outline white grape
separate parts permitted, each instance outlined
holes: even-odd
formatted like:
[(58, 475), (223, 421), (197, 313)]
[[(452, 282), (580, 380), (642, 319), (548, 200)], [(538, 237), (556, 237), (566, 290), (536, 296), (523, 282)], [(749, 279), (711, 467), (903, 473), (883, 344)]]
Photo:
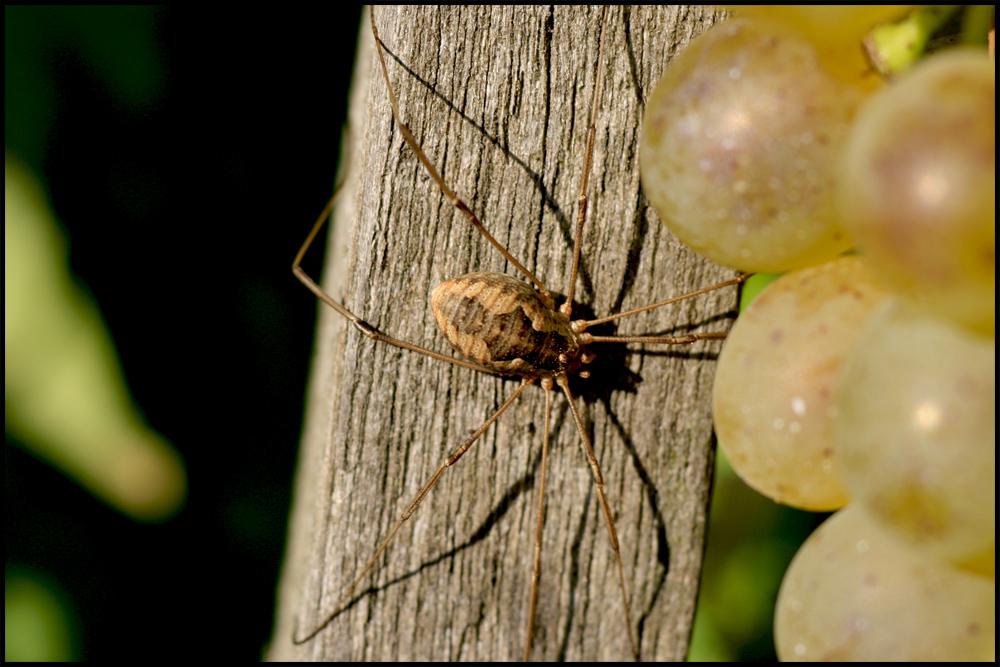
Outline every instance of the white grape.
[(837, 466), (850, 495), (887, 531), (926, 553), (957, 562), (969, 561), (993, 550), (995, 543), (995, 344), (993, 339), (970, 333), (958, 326), (922, 313), (906, 303), (891, 299), (871, 319), (848, 356), (835, 399), (838, 416), (834, 426)]
[(828, 510), (842, 506), (848, 499), (835, 464), (832, 423), (834, 387), (843, 359), (874, 307), (886, 296), (860, 258), (851, 256), (784, 275), (769, 286), (745, 309), (733, 328), (720, 355), (713, 392), (713, 411), (719, 444), (740, 477), (758, 491), (776, 501), (803, 509)]
[(959, 570), (897, 542), (871, 520), (860, 506), (852, 503), (832, 516), (809, 537), (794, 558), (782, 582), (775, 611), (775, 639), (778, 656), (782, 661), (943, 661), (951, 662), (987, 660), (995, 649), (995, 586), (992, 580)]

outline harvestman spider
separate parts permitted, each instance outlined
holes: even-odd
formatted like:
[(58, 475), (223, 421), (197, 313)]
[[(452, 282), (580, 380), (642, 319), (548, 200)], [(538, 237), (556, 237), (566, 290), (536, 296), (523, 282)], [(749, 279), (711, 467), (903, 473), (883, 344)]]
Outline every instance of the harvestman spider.
[[(401, 586), (396, 586), (403, 583), (401, 580), (407, 579), (409, 575), (404, 575), (394, 582), (393, 580), (386, 582), (383, 578), (378, 585), (372, 584), (375, 587), (364, 590), (364, 584), (361, 584), (356, 590), (355, 588), (368, 574), (360, 572), (365, 567), (364, 563), (348, 566), (348, 570), (353, 570), (353, 575), (352, 575), (353, 578), (353, 575), (360, 575), (354, 585), (344, 584), (337, 590), (327, 594), (339, 598), (343, 596), (335, 607), (330, 607), (328, 601), (323, 605), (322, 610), (315, 613), (316, 623), (307, 626), (303, 624), (306, 629), (300, 631), (301, 634), (296, 637), (297, 642), (310, 640), (331, 624), (331, 621), (350, 623), (350, 619), (340, 619), (340, 614), (349, 615), (345, 613), (355, 607), (363, 606), (362, 603), (375, 596), (373, 593), (380, 593), (383, 591), (388, 595), (390, 590)], [(532, 622), (528, 620), (534, 613), (538, 590), (537, 588), (537, 580), (531, 578), (531, 575), (525, 574), (522, 576), (516, 574), (508, 577), (516, 582), (524, 579), (531, 579), (533, 583), (530, 587), (532, 602), (529, 605), (526, 600), (521, 601), (519, 605), (516, 602), (513, 602), (513, 600), (516, 600), (518, 594), (507, 590), (512, 587), (510, 582), (502, 582), (499, 584), (494, 580), (492, 583), (491, 582), (484, 582), (490, 585), (483, 589), (488, 594), (491, 592), (495, 595), (497, 591), (502, 591), (502, 601), (500, 602), (501, 605), (506, 605), (503, 609), (501, 616), (517, 616), (521, 621), (518, 625), (520, 626), (521, 642), (527, 654), (531, 648), (530, 631), (533, 628), (536, 634), (540, 634), (548, 625), (543, 621), (548, 615), (540, 608), (540, 614), (539, 614), (539, 620)], [(619, 618), (623, 615), (620, 612), (623, 602), (627, 609), (629, 596), (632, 596), (632, 591), (626, 589), (631, 587), (627, 583), (619, 561), (611, 555), (614, 584), (613, 584), (614, 589), (617, 589), (613, 598), (608, 599), (605, 611), (612, 608), (612, 604), (614, 604), (618, 610), (606, 614), (615, 620), (611, 631), (617, 634), (617, 642), (604, 642), (605, 644), (614, 643), (620, 645), (623, 636), (628, 636), (627, 645), (637, 646), (635, 638), (636, 628), (632, 625), (637, 617), (641, 628), (643, 623), (653, 618), (653, 612), (650, 611), (650, 604), (648, 600), (640, 600), (644, 604), (638, 605), (633, 598), (632, 606), (638, 606), (639, 615), (633, 612), (633, 619), (626, 619), (624, 622)], [(623, 29), (620, 21), (615, 21), (613, 16), (611, 21), (604, 22), (599, 18), (590, 17), (588, 23), (592, 31), (584, 31), (585, 38), (592, 46), (588, 50), (590, 54), (590, 62), (593, 62), (594, 60), (598, 61), (597, 68), (590, 68), (587, 73), (579, 75), (584, 79), (573, 84), (578, 86), (581, 96), (587, 100), (584, 105), (588, 109), (588, 115), (592, 116), (594, 110), (598, 109), (599, 99), (598, 95), (594, 95), (595, 85), (594, 76), (595, 75), (594, 69), (596, 69), (598, 72), (604, 72), (605, 64), (605, 58), (596, 56), (596, 49), (597, 49), (597, 43), (600, 42), (601, 44), (605, 41), (603, 36), (598, 41), (597, 34), (603, 35), (603, 30), (593, 30), (593, 26), (606, 26), (610, 33), (617, 27), (618, 30)], [(566, 404), (571, 407), (568, 414), (565, 409), (563, 412), (557, 414), (557, 425), (553, 431), (559, 431), (560, 428), (570, 428), (577, 431), (576, 439), (583, 443), (583, 448), (587, 452), (587, 460), (590, 462), (586, 464), (586, 475), (592, 480), (598, 478), (600, 466), (597, 459), (603, 459), (607, 463), (609, 455), (602, 452), (604, 443), (600, 443), (597, 448), (597, 455), (592, 454), (589, 442), (593, 437), (588, 430), (587, 415), (586, 414), (581, 418), (578, 414), (576, 408), (571, 401)], [(299, 262), (329, 210), (329, 206), (317, 223), (316, 227), (314, 227), (314, 233), (307, 240), (295, 261), (296, 275), (330, 305), (343, 315), (353, 321), (356, 328), (367, 336), (385, 339), (388, 337), (382, 334), (373, 334), (376, 329), (382, 329), (378, 325), (382, 319), (382, 314), (375, 315), (368, 314), (368, 321), (373, 322), (374, 324), (367, 324), (321, 291), (322, 290), (306, 276), (299, 266)], [(504, 406), (482, 428), (477, 430), (477, 434), (482, 432), (493, 420), (501, 412), (514, 401), (514, 398), (521, 393), (522, 389), (532, 382), (551, 386), (552, 384), (559, 386), (562, 391), (568, 395), (571, 395), (568, 383), (565, 381), (565, 375), (559, 368), (554, 367), (548, 369), (539, 370), (522, 378), (520, 388), (512, 393), (507, 382), (499, 382), (492, 385), (503, 395)], [(461, 543), (466, 540), (470, 540), (470, 532), (475, 533), (477, 531), (473, 530), (466, 530), (459, 526), (451, 527), (444, 538), (445, 542), (437, 542), (434, 549), (432, 551), (436, 556), (431, 556), (431, 558), (437, 558), (441, 560), (442, 556), (449, 557), (450, 560), (455, 562), (455, 567), (459, 567), (459, 553), (464, 552), (473, 542)], [(526, 465), (530, 469), (528, 478), (524, 486), (532, 489), (533, 491), (540, 491), (543, 485), (546, 465), (546, 447), (543, 445), (541, 448), (542, 454), (540, 463), (536, 453), (530, 456), (522, 456), (519, 459), (520, 471), (517, 474), (521, 475)], [(528, 446), (522, 442), (529, 433), (522, 427), (517, 435), (511, 436), (509, 433), (504, 434), (498, 433), (499, 428), (487, 431), (487, 438), (489, 443), (480, 443), (477, 448), (486, 449), (490, 456), (497, 456), (497, 451), (491, 454), (488, 452), (489, 447), (494, 447), (501, 443), (511, 449), (524, 448)], [(614, 520), (612, 515), (612, 509), (620, 509), (615, 507), (615, 499), (614, 499), (614, 492), (610, 503), (604, 499), (604, 492), (599, 487), (597, 487), (599, 513), (602, 517), (601, 522), (603, 524), (597, 527), (601, 532), (598, 537), (603, 537), (605, 552), (612, 551), (607, 549), (608, 539), (614, 533)], [(541, 190), (538, 197), (540, 202), (539, 219), (545, 216), (543, 214), (548, 213), (551, 209), (556, 209), (557, 219), (562, 215), (557, 206), (553, 202), (565, 195), (553, 196), (556, 190), (554, 187), (552, 195), (544, 191), (548, 184), (537, 178), (533, 184), (536, 190)], [(665, 343), (668, 342), (690, 342), (699, 338), (719, 338), (724, 337), (724, 334), (689, 334), (674, 337), (663, 335), (644, 340), (642, 342), (658, 342), (658, 343)], [(444, 418), (443, 430), (447, 432), (450, 426), (452, 433), (442, 436), (442, 440), (451, 441), (447, 448), (443, 444), (441, 451), (466, 451), (460, 447), (460, 450), (455, 450), (455, 444), (463, 439), (471, 445), (474, 438), (471, 437), (466, 440), (465, 436), (459, 437), (455, 433), (455, 427), (447, 416)], [(451, 357), (422, 347), (408, 344), (400, 344), (400, 341), (394, 339), (387, 341), (402, 347), (409, 347), (436, 357), (451, 361), (454, 364), (474, 367), (477, 365)], [(343, 545), (346, 535), (339, 535), (335, 533), (329, 539), (340, 540), (340, 542), (337, 542), (337, 546), (339, 546), (340, 550), (350, 556), (356, 551), (372, 547), (367, 547), (357, 538), (351, 544)], [(547, 436), (549, 431), (549, 413), (551, 409), (551, 391), (546, 392), (547, 399), (546, 399), (546, 407), (545, 408), (545, 414), (540, 418), (536, 414), (534, 418), (526, 418), (527, 422), (541, 424), (541, 430), (543, 431), (543, 434)], [(525, 154), (516, 150), (512, 147), (501, 152), (511, 158), (508, 162), (512, 161), (518, 163), (513, 165), (515, 171), (530, 172), (532, 167), (517, 159), (519, 154)], [(558, 572), (558, 564), (555, 558), (547, 555), (543, 564), (543, 570), (548, 576), (553, 578), (564, 578), (561, 576), (563, 573)], [(428, 563), (426, 562), (426, 559), (421, 557), (422, 560), (412, 561), (406, 566), (415, 571), (420, 570), (422, 580), (432, 576), (428, 571), (435, 569), (432, 567), (428, 569)], [(529, 532), (532, 545), (527, 551), (526, 555), (529, 563), (535, 561), (537, 550), (537, 534), (535, 526)], [(385, 57), (382, 55), (381, 47), (379, 48), (379, 64), (376, 65), (381, 70), (373, 73), (373, 77), (384, 76), (385, 85), (388, 87), (390, 76), (385, 69)], [(424, 507), (423, 510), (412, 517), (409, 523), (417, 523), (419, 526), (422, 521), (425, 525), (428, 520), (426, 517), (429, 515), (439, 514), (442, 511), (432, 512), (429, 508)], [(435, 176), (430, 186), (435, 188), (439, 186), (447, 193), (447, 185), (448, 180), (454, 177), (449, 175), (447, 169), (442, 169), (445, 172), (445, 179)], [(377, 532), (378, 545), (388, 541), (385, 536), (389, 533), (381, 525), (373, 526), (371, 531), (365, 530), (365, 540), (369, 532)], [(574, 506), (582, 507), (585, 499), (587, 501), (586, 514), (592, 514), (593, 507), (591, 504), (589, 498), (586, 495), (573, 499)], [(416, 536), (408, 534), (407, 530), (400, 531), (394, 545), (405, 544)], [(403, 149), (403, 152), (415, 153), (422, 156), (425, 153), (417, 144), (416, 142), (408, 139), (409, 148)], [(468, 229), (472, 220), (471, 214), (457, 214), (458, 219), (456, 221), (457, 226), (464, 225)], [(407, 121), (404, 117), (402, 120), (398, 111), (395, 108), (392, 115), (396, 118), (395, 124), (400, 128), (392, 133), (397, 141), (402, 123)], [(416, 617), (426, 610), (420, 606), (417, 606), (416, 608), (413, 608), (405, 618), (413, 622), (416, 625)], [(373, 558), (368, 563), (370, 569), (376, 572), (376, 578), (380, 573), (384, 578), (386, 567), (373, 567), (380, 556)], [(646, 79), (651, 77), (646, 68), (638, 72), (639, 77), (642, 80), (640, 82), (646, 91), (651, 82), (647, 81)], [(530, 503), (533, 509), (530, 513), (533, 525), (537, 517), (537, 503), (538, 502), (538, 496), (536, 496), (534, 493), (532, 493), (532, 502)], [(425, 162), (425, 165), (430, 169), (437, 169), (433, 166), (435, 159), (430, 147), (425, 152), (430, 156), (421, 160)], [(517, 232), (513, 224), (506, 231), (508, 237), (506, 243), (510, 246), (516, 239)], [(594, 339), (594, 342), (604, 342), (614, 340), (616, 342), (639, 342), (636, 338), (616, 338)], [(393, 494), (409, 495), (412, 498), (414, 494), (407, 485), (403, 491), (398, 486), (393, 486)], [(549, 27), (553, 33), (557, 33), (559, 21), (554, 14), (549, 19)], [(451, 377), (459, 373), (462, 374), (460, 381), (469, 382), (468, 371), (454, 369), (450, 372)], [(407, 627), (407, 620), (396, 619), (397, 632), (403, 634)], [(553, 263), (545, 259), (544, 254), (535, 258), (533, 264), (548, 266)], [(647, 551), (648, 548), (634, 547), (631, 554), (626, 554), (627, 559), (630, 555), (633, 561), (639, 557), (639, 551)], [(581, 176), (579, 174), (571, 174), (563, 179), (575, 180), (577, 192), (580, 189)], [(731, 280), (701, 291), (702, 293), (723, 286), (735, 284), (736, 282), (739, 282), (741, 278)], [(428, 367), (420, 373), (420, 377), (424, 379), (433, 372), (437, 376), (435, 379), (440, 379), (442, 373), (430, 370)], [(582, 169), (582, 173), (590, 173), (590, 163), (591, 163), (591, 157), (577, 158), (577, 160), (583, 159), (586, 167)], [(488, 641), (508, 641), (514, 639), (513, 637), (498, 637), (496, 634), (488, 636)], [(574, 142), (573, 148), (575, 149), (574, 151), (578, 156), (583, 152), (576, 142), (579, 142), (579, 137), (565, 140)], [(546, 522), (552, 523), (552, 503), (550, 501), (547, 506)], [(470, 420), (462, 419), (464, 415), (459, 415), (453, 421), (465, 425), (458, 427), (467, 429), (470, 426), (464, 423)], [(634, 466), (640, 467), (640, 478), (643, 464), (642, 459), (633, 452), (633, 459), (639, 458), (638, 461), (633, 460)], [(385, 328), (392, 332), (397, 323), (387, 318)], [(435, 474), (431, 483), (427, 484), (425, 490), (433, 485), (433, 481), (444, 471), (445, 466), (442, 466)], [(592, 121), (578, 121), (584, 128), (590, 124), (591, 130), (590, 130), (590, 136), (594, 136)], [(497, 538), (495, 535), (492, 538), (488, 534), (485, 537), (472, 536), (472, 541), (478, 541), (479, 539), (488, 539), (495, 542)], [(511, 494), (509, 491), (505, 495), (511, 495), (516, 498), (523, 493), (526, 495), (527, 488), (522, 490), (516, 490)], [(414, 433), (408, 433), (408, 439), (406, 445), (417, 446), (414, 440)], [(571, 298), (575, 290), (572, 288), (577, 282), (575, 279), (569, 281), (570, 287), (567, 290)], [(386, 475), (387, 479), (384, 480), (377, 480), (383, 483), (391, 483), (388, 477), (395, 473), (383, 470), (381, 474)], [(582, 367), (584, 364), (573, 363), (573, 360), (570, 359), (571, 371), (579, 371), (581, 369), (575, 366), (581, 366)], [(608, 187), (606, 183), (602, 183), (602, 188), (598, 191), (598, 196), (593, 199), (598, 202), (600, 201), (600, 194)], [(362, 338), (360, 343), (355, 343), (354, 350), (359, 346), (363, 348), (365, 344), (372, 345)], [(524, 607), (530, 610), (524, 613), (523, 618), (514, 611)], [(481, 628), (475, 628), (481, 634), (478, 636), (478, 641), (483, 641), (483, 636), (487, 634)], [(664, 331), (663, 320), (660, 320), (654, 331)], [(445, 288), (444, 293), (453, 292), (459, 288), (454, 285)], [(360, 657), (377, 658), (381, 656), (363, 652)], [(501, 514), (507, 512), (507, 509), (503, 504), (505, 501), (501, 500), (502, 511), (494, 511), (495, 514)], [(643, 484), (656, 486), (657, 480), (643, 480)], [(564, 646), (559, 657), (577, 657), (569, 655)], [(454, 29), (452, 26), (438, 28), (443, 35), (448, 32), (448, 29)], [(618, 485), (615, 490), (622, 491), (620, 475), (616, 474)], [(431, 504), (435, 494), (426, 497), (425, 506)], [(467, 657), (462, 653), (455, 654), (448, 653), (448, 657)], [(671, 542), (671, 549), (676, 538), (674, 535), (666, 535)], [(537, 236), (533, 240), (535, 244), (540, 244), (543, 237)], [(549, 81), (553, 90), (559, 87), (556, 81)], [(441, 477), (443, 481), (454, 475), (454, 471)], [(417, 133), (426, 135), (433, 130), (417, 130)], [(610, 309), (616, 312), (622, 312), (621, 304), (617, 304), (619, 307)], [(574, 254), (574, 256), (578, 255), (580, 247), (578, 240), (575, 244), (577, 250)], [(589, 275), (584, 276), (584, 284), (586, 289), (587, 284), (589, 283)], [(430, 224), (428, 233), (436, 233), (436, 229)], [(656, 499), (656, 491), (644, 495), (653, 497), (656, 505), (655, 499)], [(607, 140), (606, 134), (610, 129), (602, 126), (602, 130), (606, 133), (602, 135)], [(559, 192), (566, 193), (562, 183), (559, 183)], [(393, 439), (400, 436), (395, 431), (387, 437), (392, 437)], [(483, 217), (484, 223), (490, 227), (491, 220)], [(571, 560), (578, 558), (578, 554), (568, 554)], [(483, 494), (488, 494), (496, 489), (484, 489)], [(394, 504), (386, 500), (387, 511), (395, 511), (395, 510), (389, 510), (388, 507)], [(555, 60), (556, 57), (552, 52), (545, 55)], [(339, 493), (352, 493), (350, 488), (340, 491)], [(651, 513), (657, 514), (660, 510), (654, 506)], [(534, 254), (539, 255), (539, 246), (534, 247)], [(565, 297), (559, 297), (557, 303), (561, 303), (567, 299)], [(397, 653), (401, 650), (405, 652), (406, 646), (396, 648)], [(403, 387), (391, 387), (393, 392), (397, 390), (403, 390)], [(549, 47), (555, 50), (558, 43), (554, 42)], [(654, 602), (656, 597), (659, 595), (659, 591), (653, 591)], [(573, 224), (564, 225), (570, 229), (578, 226)], [(457, 638), (454, 641), (457, 644), (466, 637)], [(371, 613), (376, 617), (380, 612), (377, 609)], [(579, 219), (581, 227), (584, 217), (581, 213)], [(456, 573), (463, 582), (466, 583), (460, 572)], [(585, 524), (581, 523), (577, 528), (582, 531)], [(540, 219), (531, 222), (541, 225), (542, 221)], [(417, 391), (416, 398), (419, 400), (422, 393)], [(498, 533), (498, 528), (491, 529), (489, 532)], [(514, 265), (513, 257), (506, 258), (511, 262), (511, 265)], [(403, 637), (398, 640), (403, 644), (407, 639)], [(517, 370), (516, 368), (507, 368), (510, 373)], [(373, 393), (371, 401), (379, 400)], [(492, 610), (495, 600), (489, 600)], [(519, 239), (523, 249), (524, 237)], [(375, 346), (384, 349), (390, 349), (388, 346)], [(627, 25), (627, 19), (633, 18), (631, 15), (625, 15)], [(482, 521), (482, 516), (471, 520)], [(448, 206), (447, 197), (444, 200), (444, 206)], [(479, 551), (486, 551), (484, 544), (483, 548), (477, 548)], [(507, 487), (501, 483), (500, 487), (503, 490)], [(570, 131), (565, 134), (570, 137), (573, 134)], [(625, 313), (615, 316), (613, 319), (623, 316)], [(456, 466), (455, 472), (464, 466)], [(441, 18), (443, 24), (449, 19)], [(420, 473), (426, 478), (429, 473)], [(414, 533), (419, 531), (419, 528), (412, 529)], [(423, 491), (419, 495), (420, 498), (424, 498)], [(407, 108), (402, 102), (399, 107)], [(465, 459), (466, 462), (472, 455), (471, 453)], [(495, 470), (491, 473), (491, 477), (496, 475)], [(634, 66), (632, 74), (637, 75)], [(576, 269), (572, 269), (573, 275), (576, 275)], [(680, 536), (682, 542), (687, 536)], [(561, 454), (562, 458), (566, 458), (566, 453)], [(352, 623), (357, 628), (357, 620)], [(664, 443), (665, 446), (671, 446), (671, 443)], [(349, 414), (346, 419), (353, 420)], [(514, 439), (519, 437), (521, 441), (514, 441)], [(400, 474), (405, 474), (406, 470), (400, 471)], [(595, 597), (602, 597), (602, 594), (599, 593)], [(426, 654), (425, 655), (418, 655), (424, 658), (428, 657)], [(583, 264), (583, 269), (586, 270), (586, 263)], [(553, 312), (552, 318), (558, 318)], [(352, 358), (352, 362), (356, 362), (357, 358)], [(389, 526), (397, 522), (394, 519)], [(373, 21), (372, 30), (376, 29)], [(665, 406), (665, 409), (670, 410), (670, 406)], [(525, 587), (520, 587), (523, 594)], [(393, 150), (398, 152), (399, 149), (394, 147)], [(466, 463), (466, 466), (473, 467), (471, 464)], [(483, 184), (478, 184), (478, 187), (484, 187)], [(509, 539), (510, 536), (505, 536), (503, 539)], [(348, 641), (353, 639), (349, 634)], [(662, 590), (663, 582), (659, 582)], [(381, 520), (384, 523), (388, 521), (387, 519)], [(484, 253), (484, 257), (486, 257), (488, 262), (488, 256)], [(443, 407), (439, 410), (444, 411), (446, 408)], [(672, 526), (672, 520), (667, 522)], [(566, 561), (564, 556), (563, 558), (560, 558), (560, 560)], [(460, 189), (458, 186), (455, 187), (456, 191)], [(545, 443), (546, 437), (541, 438)], [(575, 548), (579, 548), (580, 545), (575, 545)], [(593, 32), (595, 34), (587, 34), (588, 32)], [(473, 449), (470, 452), (475, 452), (476, 448)], [(443, 493), (439, 487), (438, 492)], [(535, 280), (540, 285), (541, 281)], [(550, 607), (557, 605), (555, 602)], [(480, 617), (479, 622), (484, 622)], [(690, 294), (680, 298), (691, 296)], [(572, 484), (564, 486), (572, 487)], [(582, 514), (580, 520), (584, 520)], [(521, 527), (515, 526), (515, 530)], [(461, 615), (459, 612), (455, 612), (457, 615)], [(364, 628), (361, 628), (361, 632), (364, 632)], [(513, 463), (512, 461), (508, 461), (508, 464)], [(391, 39), (388, 43), (392, 45)], [(456, 206), (459, 206), (459, 209), (461, 209), (461, 206), (456, 204)], [(496, 501), (491, 502), (492, 506)], [(502, 522), (497, 523), (498, 527)], [(620, 86), (616, 86), (620, 91)], [(529, 244), (533, 241), (529, 239)], [(501, 244), (496, 244), (499, 248)], [(493, 266), (497, 263), (493, 261)], [(503, 268), (502, 264), (498, 268)], [(399, 355), (389, 355), (394, 357)], [(402, 373), (398, 377), (402, 378)], [(523, 416), (525, 413), (521, 412), (521, 415)], [(440, 485), (445, 486), (445, 482)], [(367, 555), (363, 556), (367, 560)], [(449, 602), (454, 602), (449, 598)], [(362, 611), (362, 616), (366, 614)], [(506, 140), (503, 143), (506, 146)], [(507, 252), (501, 249), (501, 252)], [(630, 434), (624, 437), (628, 438)], [(354, 462), (354, 465), (357, 465), (357, 462)], [(423, 570), (428, 569), (426, 573)], [(459, 627), (459, 630), (462, 630), (461, 626)], [(556, 73), (552, 73), (553, 77)], [(529, 253), (530, 253), (530, 245), (529, 245)], [(610, 406), (606, 403), (606, 407)], [(410, 475), (406, 475), (409, 479)], [(349, 486), (350, 482), (346, 482)], [(592, 534), (592, 530), (588, 532)], [(661, 532), (669, 532), (669, 531), (661, 531)], [(456, 621), (456, 625), (460, 624)], [(437, 445), (437, 442), (432, 444)], [(438, 456), (443, 456), (439, 453)], [(403, 606), (405, 609), (406, 603)], [(314, 619), (309, 619), (310, 622)], [(424, 141), (427, 141), (427, 139), (423, 139)], [(664, 305), (663, 303), (657, 305)], [(381, 549), (379, 550), (379, 553), (381, 553)], [(641, 257), (640, 257), (640, 263), (641, 263)], [(410, 355), (410, 356), (416, 356), (416, 355)], [(422, 435), (422, 434), (416, 434), (416, 435)], [(458, 516), (456, 516), (456, 519), (458, 519)], [(395, 534), (395, 531), (393, 531), (393, 534)], [(643, 547), (646, 547), (646, 545), (643, 545)], [(614, 603), (612, 603), (612, 600), (614, 600)], [(610, 624), (604, 624), (604, 625), (610, 625)]]

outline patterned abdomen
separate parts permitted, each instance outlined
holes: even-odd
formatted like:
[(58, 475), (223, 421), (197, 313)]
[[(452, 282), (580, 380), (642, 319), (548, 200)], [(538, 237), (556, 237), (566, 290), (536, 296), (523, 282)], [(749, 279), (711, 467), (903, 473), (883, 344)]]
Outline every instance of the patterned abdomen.
[(564, 372), (571, 372), (580, 366), (581, 345), (566, 320), (544, 304), (536, 291), (527, 283), (503, 274), (489, 273), (474, 273), (443, 282), (432, 292), (431, 305), (438, 326), (459, 353), (489, 369), (499, 373), (548, 377)]

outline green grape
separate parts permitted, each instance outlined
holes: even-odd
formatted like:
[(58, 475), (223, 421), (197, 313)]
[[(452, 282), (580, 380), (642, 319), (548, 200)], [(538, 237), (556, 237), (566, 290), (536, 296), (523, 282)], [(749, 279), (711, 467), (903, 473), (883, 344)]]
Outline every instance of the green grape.
[(828, 519), (801, 547), (785, 575), (778, 596), (775, 615), (775, 638), (778, 657), (784, 661), (945, 661), (949, 662), (988, 660), (995, 651), (995, 582), (948, 566), (892, 539), (873, 523), (861, 507), (853, 503)]
[(880, 85), (881, 81), (865, 58), (861, 46), (863, 38), (872, 28), (880, 23), (896, 19), (907, 13), (909, 6), (899, 5), (792, 5), (746, 6), (726, 6), (740, 15), (774, 21), (793, 29), (815, 45), (818, 56), (827, 70), (837, 78), (866, 90), (874, 89)]
[(813, 45), (786, 29), (741, 18), (719, 24), (691, 43), (672, 63), (651, 96), (644, 119), (640, 151), (640, 169), (645, 191), (662, 219), (680, 240), (699, 253), (719, 263), (747, 271), (781, 272), (831, 259), (851, 245), (838, 225), (834, 186), (837, 157), (862, 95), (858, 90), (829, 76), (818, 62)]
[(992, 339), (969, 333), (954, 324), (928, 316), (897, 300), (890, 300), (872, 317), (847, 358), (834, 403), (839, 413), (834, 426), (837, 466), (850, 495), (885, 530), (929, 554), (961, 563), (990, 552), (995, 546), (995, 344)]
[(860, 248), (873, 259), (873, 267), (892, 288), (936, 313), (984, 334), (995, 334), (995, 66), (984, 50), (954, 49), (931, 55), (908, 72), (896, 84), (872, 97), (860, 112), (842, 157), (842, 224)]
[(807, 510), (834, 510), (848, 501), (833, 458), (834, 443), (831, 418), (834, 387), (841, 363), (874, 307), (885, 297), (860, 258), (851, 256), (784, 275), (769, 286), (747, 307), (732, 329), (719, 359), (713, 391), (713, 410), (718, 441), (734, 469), (748, 485), (778, 502)]

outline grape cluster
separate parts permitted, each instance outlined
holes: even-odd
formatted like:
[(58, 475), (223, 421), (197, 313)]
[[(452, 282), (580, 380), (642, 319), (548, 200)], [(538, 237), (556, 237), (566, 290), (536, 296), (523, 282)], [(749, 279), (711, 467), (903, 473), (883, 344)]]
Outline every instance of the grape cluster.
[(804, 543), (785, 576), (777, 602), (775, 634), (779, 658), (790, 660), (992, 660), (995, 646), (995, 64), (985, 48), (950, 48), (926, 56), (887, 83), (865, 66), (859, 44), (875, 24), (906, 12), (895, 7), (829, 8), (756, 8), (709, 30), (676, 58), (648, 101), (640, 159), (646, 194), (678, 238), (716, 262), (745, 271), (785, 272), (744, 309), (719, 358), (713, 405), (718, 441), (737, 473), (753, 488), (780, 503), (807, 510), (836, 512)]

